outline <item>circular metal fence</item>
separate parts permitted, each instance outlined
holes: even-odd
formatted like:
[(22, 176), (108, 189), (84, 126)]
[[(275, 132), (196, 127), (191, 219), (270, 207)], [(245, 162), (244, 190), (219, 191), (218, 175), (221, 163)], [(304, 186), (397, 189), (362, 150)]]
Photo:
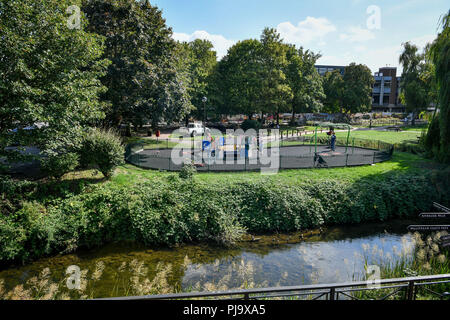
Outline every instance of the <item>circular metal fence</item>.
[[(192, 161), (199, 171), (215, 171), (219, 172), (244, 171), (257, 171), (270, 168), (277, 169), (325, 168), (359, 166), (376, 164), (391, 159), (394, 150), (394, 146), (386, 142), (352, 138), (347, 145), (346, 139), (337, 139), (335, 151), (330, 150), (328, 138), (318, 137), (317, 144), (313, 137), (303, 136), (285, 138), (277, 143), (267, 142), (264, 147), (250, 154), (241, 149), (236, 150), (230, 153), (212, 152), (202, 152), (202, 141), (193, 141), (186, 144), (175, 144), (172, 139), (161, 141), (155, 146), (147, 146), (143, 143), (136, 143), (127, 146), (125, 157), (127, 162), (142, 168), (169, 171), (179, 171), (183, 166), (183, 162)], [(173, 159), (185, 159), (181, 162)]]

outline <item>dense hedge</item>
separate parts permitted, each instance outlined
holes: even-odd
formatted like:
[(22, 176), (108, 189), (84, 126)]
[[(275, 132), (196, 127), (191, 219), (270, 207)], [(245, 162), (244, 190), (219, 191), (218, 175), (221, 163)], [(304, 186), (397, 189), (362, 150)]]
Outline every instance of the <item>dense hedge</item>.
[[(23, 202), (18, 210), (0, 215), (0, 262), (24, 261), (56, 253), (69, 252), (81, 247), (94, 247), (111, 241), (134, 240), (150, 245), (172, 245), (185, 242), (208, 241), (229, 245), (239, 239), (246, 231), (254, 233), (273, 232), (288, 232), (330, 224), (356, 223), (373, 220), (385, 220), (396, 217), (416, 216), (421, 211), (430, 211), (433, 200), (448, 204), (449, 199), (448, 172), (430, 174), (426, 176), (411, 173), (391, 175), (378, 179), (368, 178), (353, 182), (335, 180), (304, 182), (294, 185), (273, 184), (265, 181), (211, 185), (195, 180), (183, 180), (174, 175), (131, 187), (116, 186), (112, 183), (86, 186), (80, 194), (51, 201), (44, 206), (37, 202)], [(26, 183), (17, 188), (29, 188)], [(9, 193), (14, 188), (9, 186)]]

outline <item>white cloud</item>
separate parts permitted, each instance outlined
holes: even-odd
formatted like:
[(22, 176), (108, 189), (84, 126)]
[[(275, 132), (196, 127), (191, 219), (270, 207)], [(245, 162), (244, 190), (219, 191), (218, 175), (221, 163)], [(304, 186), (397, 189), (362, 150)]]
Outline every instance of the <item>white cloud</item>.
[(425, 47), (428, 43), (432, 43), (437, 37), (437, 35), (429, 34), (431, 35), (426, 35), (414, 38), (409, 41), (411, 43), (415, 45), (420, 49), (424, 49)]
[(327, 34), (336, 31), (336, 27), (328, 20), (325, 18), (321, 18), (307, 17), (306, 19), (300, 22), (295, 26), (290, 22), (285, 22), (281, 23), (277, 26), (277, 30), (281, 35), (281, 36), (286, 42), (295, 44), (300, 45), (304, 45), (316, 41), (322, 45), (326, 44), (323, 39)]
[(348, 29), (348, 33), (343, 33), (339, 35), (340, 40), (342, 40), (347, 41), (352, 43), (355, 42), (363, 42), (375, 39), (375, 34), (371, 31), (368, 29), (364, 29), (358, 26), (359, 27), (349, 27)]
[(197, 39), (208, 40), (212, 43), (219, 59), (226, 55), (229, 48), (235, 44), (235, 41), (227, 39), (221, 35), (216, 35), (210, 34), (205, 31), (196, 31), (192, 34), (180, 33), (173, 33), (173, 38), (178, 41), (184, 42), (189, 42), (193, 41)]
[[(362, 64), (367, 65), (372, 72), (377, 72), (380, 67), (390, 66), (391, 67), (398, 67), (397, 76), (401, 74), (402, 69), (398, 61), (402, 49), (401, 45), (397, 45), (393, 46), (389, 46), (373, 49), (371, 48), (355, 47), (353, 52), (348, 51), (338, 55), (325, 55), (318, 60), (318, 64), (329, 65), (341, 65), (346, 66), (353, 62), (357, 64)], [(359, 51), (359, 55), (354, 53)]]

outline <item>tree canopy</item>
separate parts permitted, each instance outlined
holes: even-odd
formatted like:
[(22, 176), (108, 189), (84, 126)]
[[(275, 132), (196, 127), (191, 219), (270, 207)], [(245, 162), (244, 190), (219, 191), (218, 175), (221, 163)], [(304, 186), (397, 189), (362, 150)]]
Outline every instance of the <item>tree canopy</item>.
[(212, 75), (213, 89), (213, 99), (217, 106), (217, 112), (224, 114), (244, 114), (250, 117), (256, 113), (278, 115), (282, 112), (317, 112), (321, 110), (323, 97), (322, 80), (314, 67), (315, 62), (320, 56), (310, 51), (284, 43), (279, 34), (273, 29), (267, 28), (263, 31), (260, 40), (252, 39), (241, 41), (230, 48), (227, 55), (219, 62)]
[(176, 55), (176, 44), (172, 37), (172, 31), (166, 24), (159, 9), (150, 5), (148, 1), (142, 2), (137, 2), (133, 0), (87, 0), (82, 9), (86, 14), (89, 21), (88, 31), (105, 36), (105, 49), (103, 57), (111, 61), (107, 74), (102, 78), (102, 82), (108, 89), (102, 96), (103, 100), (111, 103), (111, 108), (107, 115), (108, 124), (119, 124), (124, 121), (139, 125), (149, 121), (155, 126), (161, 121), (167, 121), (178, 120), (191, 111), (192, 106), (190, 102), (187, 86), (183, 83), (181, 75), (177, 72)]
[(347, 113), (370, 112), (372, 105), (372, 87), (374, 83), (374, 78), (370, 69), (365, 65), (352, 63), (345, 68), (345, 72), (343, 77), (344, 85), (342, 97), (343, 107), (342, 106), (343, 112)]
[(403, 65), (403, 71), (401, 83), (401, 100), (406, 106), (406, 110), (416, 115), (419, 112), (427, 109), (431, 102), (431, 97), (430, 92), (432, 92), (432, 79), (430, 76), (430, 65), (426, 58), (428, 55), (419, 53), (418, 47), (408, 42), (403, 45), (404, 49), (398, 60)]
[[(450, 11), (442, 18), (442, 31), (432, 45), (430, 49), (430, 55), (433, 63), (434, 63), (436, 82), (438, 90), (438, 105), (440, 112), (437, 120), (438, 126), (439, 131), (437, 147), (433, 152), (436, 157), (442, 161), (449, 163), (450, 161)], [(430, 127), (430, 131), (429, 136), (432, 131)]]
[[(105, 107), (98, 99), (98, 95), (106, 90), (98, 79), (105, 74), (108, 61), (102, 57), (103, 48), (103, 40), (101, 36), (90, 33), (86, 30), (86, 20), (82, 16), (80, 29), (70, 29), (67, 24), (68, 18), (65, 10), (71, 5), (81, 5), (79, 0), (14, 0), (0, 2), (0, 154), (11, 159), (17, 158), (18, 152), (5, 152), (5, 147), (14, 143), (23, 146), (33, 145), (49, 152), (62, 152), (75, 144), (83, 127), (92, 124), (104, 117)], [(44, 125), (39, 129), (29, 130), (22, 130), (39, 122)]]

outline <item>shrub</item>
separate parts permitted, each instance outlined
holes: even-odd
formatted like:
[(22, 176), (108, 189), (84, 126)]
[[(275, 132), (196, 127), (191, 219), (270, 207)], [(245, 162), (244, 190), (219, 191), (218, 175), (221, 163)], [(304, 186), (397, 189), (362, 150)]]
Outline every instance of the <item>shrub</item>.
[(93, 166), (97, 166), (105, 177), (110, 177), (116, 167), (124, 163), (124, 149), (120, 137), (116, 133), (111, 130), (92, 129), (83, 137), (82, 145), (79, 151), (80, 155), (80, 162), (83, 167)]
[(245, 131), (250, 130), (248, 129), (253, 129), (258, 130), (261, 128), (261, 124), (260, 122), (256, 120), (251, 120), (247, 119), (241, 124), (241, 128)]
[(65, 174), (74, 170), (79, 164), (79, 158), (78, 154), (71, 152), (66, 153), (61, 153), (53, 154), (49, 155), (41, 161), (43, 171), (49, 176), (59, 179)]
[[(175, 175), (169, 179), (158, 179), (131, 186), (107, 184), (85, 186), (80, 194), (52, 200), (46, 207), (36, 202), (24, 202), (21, 209), (9, 215), (0, 215), (0, 261), (26, 260), (49, 254), (69, 252), (81, 247), (92, 247), (115, 241), (133, 240), (149, 245), (173, 245), (186, 242), (207, 241), (228, 245), (238, 241), (246, 231), (255, 233), (299, 231), (324, 225), (356, 223), (368, 221), (385, 221), (389, 219), (416, 216), (420, 212), (427, 212), (435, 201), (445, 204), (449, 202), (449, 170), (425, 175), (414, 173), (388, 174), (378, 179), (371, 177), (354, 182), (337, 180), (307, 181), (294, 185), (262, 180), (251, 182), (228, 182), (216, 184), (193, 180), (180, 179)], [(4, 189), (15, 189), (14, 185)]]
[(179, 173), (179, 177), (183, 179), (192, 179), (192, 178), (197, 171), (195, 165), (191, 162), (185, 162), (182, 167)]
[(26, 235), (24, 230), (19, 224), (14, 222), (12, 218), (0, 215), (0, 261), (11, 261), (20, 259), (24, 259), (26, 253), (26, 249), (25, 245)]

